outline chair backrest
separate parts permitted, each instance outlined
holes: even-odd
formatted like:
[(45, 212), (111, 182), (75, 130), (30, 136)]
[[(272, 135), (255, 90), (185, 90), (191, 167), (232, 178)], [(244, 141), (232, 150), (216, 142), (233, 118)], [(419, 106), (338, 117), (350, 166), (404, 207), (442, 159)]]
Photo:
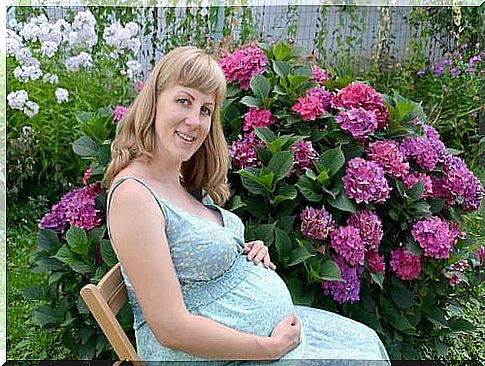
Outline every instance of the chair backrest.
[(81, 296), (98, 323), (107, 338), (118, 356), (121, 360), (140, 361), (136, 351), (117, 319), (116, 316), (127, 300), (127, 294), (126, 289), (121, 272), (121, 265), (118, 263), (106, 273), (97, 285), (91, 284), (86, 285), (80, 290)]

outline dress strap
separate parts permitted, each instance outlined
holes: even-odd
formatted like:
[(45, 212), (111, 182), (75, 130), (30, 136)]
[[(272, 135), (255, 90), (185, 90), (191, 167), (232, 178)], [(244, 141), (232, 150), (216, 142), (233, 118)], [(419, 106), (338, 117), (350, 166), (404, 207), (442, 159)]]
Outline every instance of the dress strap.
[(114, 191), (125, 181), (129, 179), (134, 180), (143, 186), (148, 190), (155, 200), (161, 211), (168, 225), (169, 216), (163, 206), (161, 201), (159, 197), (156, 193), (146, 182), (139, 178), (134, 176), (125, 176), (120, 178), (113, 182), (109, 190), (107, 198), (106, 224), (108, 233), (110, 240), (112, 240), (109, 222), (109, 211), (111, 203), (112, 196)]

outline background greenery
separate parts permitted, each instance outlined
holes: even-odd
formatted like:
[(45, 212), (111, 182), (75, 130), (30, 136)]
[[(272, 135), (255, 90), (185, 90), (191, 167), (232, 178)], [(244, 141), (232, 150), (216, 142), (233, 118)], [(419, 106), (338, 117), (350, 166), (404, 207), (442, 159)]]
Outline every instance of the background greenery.
[[(75, 350), (62, 346), (61, 331), (42, 331), (32, 316), (33, 311), (42, 301), (24, 300), (21, 289), (47, 281), (45, 273), (31, 273), (32, 252), (37, 246), (37, 222), (68, 187), (80, 186), (80, 176), (88, 163), (72, 154), (71, 145), (81, 134), (73, 112), (81, 110), (94, 111), (101, 107), (126, 103), (131, 99), (127, 85), (109, 77), (107, 66), (91, 74), (82, 75), (82, 79), (71, 78), (67, 87), (77, 85), (82, 93), (66, 110), (69, 114), (60, 115), (52, 101), (41, 107), (44, 114), (37, 117), (38, 125), (32, 126), (39, 143), (30, 151), (37, 165), (28, 177), (11, 174), (7, 177), (9, 194), (7, 241), (7, 274), (8, 278), (7, 299), (7, 359), (75, 359), (79, 356)], [(437, 77), (430, 73), (420, 77), (418, 71), (434, 64), (425, 56), (423, 43), (411, 42), (408, 46), (414, 55), (403, 64), (398, 64), (390, 57), (378, 52), (372, 61), (372, 67), (364, 70), (352, 66), (343, 50), (361, 46), (359, 34), (365, 26), (363, 19), (361, 24), (356, 23), (355, 37), (341, 40), (341, 63), (336, 67), (340, 73), (351, 75), (367, 80), (377, 89), (384, 92), (394, 89), (402, 95), (414, 101), (421, 101), (426, 114), (434, 118), (429, 122), (438, 129), (446, 145), (462, 152), (462, 156), (481, 181), (485, 183), (485, 170), (479, 166), (480, 142), (478, 127), (478, 112), (484, 113), (479, 97), (481, 76), (453, 78), (448, 75)], [(433, 340), (429, 339), (422, 342), (416, 351), (419, 358), (432, 359), (444, 356), (449, 359), (476, 359), (483, 363), (483, 351), (482, 340), (485, 335), (483, 312), (483, 285), (465, 289), (459, 300), (469, 321), (478, 326), (476, 333), (444, 338), (443, 346), (437, 348)], [(471, 47), (465, 52), (459, 46), (465, 44), (473, 45), (479, 40), (480, 26), (480, 8), (417, 8), (408, 21), (418, 29), (424, 24), (432, 26), (424, 27), (429, 38), (451, 33), (455, 40), (455, 49), (444, 50), (450, 54), (458, 50), (464, 59), (471, 56)], [(209, 37), (194, 37), (195, 34), (208, 34), (217, 21), (215, 8), (206, 14), (167, 12), (166, 17), (174, 31), (174, 37), (157, 40), (166, 50), (181, 44), (192, 43), (213, 48), (214, 44)], [(230, 36), (236, 24), (241, 29), (240, 40), (246, 41), (257, 35), (256, 21), (246, 9), (242, 13), (237, 9), (228, 6), (225, 10), (223, 36)], [(465, 216), (466, 232), (484, 245), (483, 220), (484, 206), (481, 211)], [(19, 159), (10, 145), (18, 136), (26, 122), (10, 115), (8, 119), (8, 159)], [(116, 9), (117, 16), (125, 22), (136, 17), (127, 9)], [(98, 19), (104, 20), (111, 11), (107, 8), (100, 8), (94, 12)], [(321, 46), (326, 35), (323, 25), (314, 37)], [(292, 22), (288, 28), (288, 36), (297, 36), (296, 22)], [(7, 89), (14, 90), (16, 81), (9, 76)], [(19, 15), (26, 17), (31, 15), (32, 10), (25, 7)], [(381, 28), (386, 31), (386, 13), (384, 8)], [(324, 66), (325, 52), (321, 51), (318, 61)], [(391, 40), (383, 38), (381, 45), (384, 49)], [(294, 18), (298, 13), (298, 9), (288, 8)], [(322, 25), (325, 20), (325, 10), (319, 15)], [(147, 55), (155, 59), (156, 52), (150, 49)], [(345, 11), (352, 16), (353, 7), (346, 7)], [(185, 32), (196, 27), (202, 32)], [(14, 161), (7, 160), (10, 167)], [(175, 22), (176, 17), (183, 21)], [(147, 27), (148, 37), (151, 30)]]

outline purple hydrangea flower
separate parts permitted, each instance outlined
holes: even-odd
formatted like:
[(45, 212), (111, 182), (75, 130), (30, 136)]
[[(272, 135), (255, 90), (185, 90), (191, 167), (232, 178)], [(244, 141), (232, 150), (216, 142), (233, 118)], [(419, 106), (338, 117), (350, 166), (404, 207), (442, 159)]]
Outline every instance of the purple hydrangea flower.
[(438, 162), (442, 162), (443, 157), (447, 155), (448, 153), (445, 146), (441, 140), (438, 132), (434, 127), (424, 124), (423, 125), (424, 135), (426, 138), (431, 144), (433, 148), (436, 152), (438, 156)]
[(399, 247), (391, 252), (391, 258), (390, 263), (391, 267), (396, 274), (400, 279), (407, 280), (412, 280), (418, 278), (421, 271), (421, 257), (418, 255), (410, 254), (406, 247)]
[(330, 213), (326, 210), (323, 205), (321, 209), (316, 209), (312, 207), (307, 207), (300, 213), (301, 225), (301, 231), (303, 235), (313, 239), (322, 240), (326, 239), (330, 232), (334, 227), (334, 222)]
[(400, 146), (401, 152), (408, 158), (414, 159), (419, 166), (424, 169), (429, 171), (433, 170), (438, 162), (438, 155), (434, 148), (432, 143), (425, 137), (417, 136), (411, 136), (403, 139)]
[(100, 182), (96, 182), (79, 190), (72, 196), (67, 205), (66, 215), (71, 225), (90, 231), (94, 228), (100, 226), (102, 222), (102, 217), (99, 216), (99, 212), (96, 209), (95, 200), (96, 196), (102, 192), (102, 187)]
[(351, 265), (364, 265), (365, 243), (361, 238), (359, 230), (352, 226), (348, 225), (339, 227), (331, 232), (330, 235), (332, 248)]
[(360, 292), (361, 282), (360, 277), (363, 271), (363, 266), (354, 267), (347, 265), (342, 257), (333, 257), (332, 259), (340, 268), (342, 281), (322, 281), (322, 288), (325, 295), (329, 295), (336, 301), (341, 304), (358, 301), (360, 300), (359, 294)]
[(295, 170), (299, 168), (301, 169), (308, 168), (313, 168), (313, 162), (317, 160), (319, 156), (318, 152), (314, 149), (311, 141), (300, 141), (292, 146), (291, 148), (294, 152), (294, 162), (293, 169)]
[(339, 124), (341, 128), (351, 134), (355, 139), (360, 140), (364, 140), (368, 135), (373, 133), (376, 129), (378, 124), (376, 112), (373, 110), (366, 110), (361, 107), (357, 108), (352, 108), (346, 111), (342, 111), (335, 117), (335, 121)]
[(377, 164), (388, 174), (392, 177), (400, 177), (407, 174), (409, 169), (409, 164), (399, 150), (399, 147), (395, 141), (377, 141), (370, 144), (366, 150), (366, 157)]
[(372, 272), (376, 272), (384, 274), (386, 266), (384, 261), (384, 257), (383, 255), (379, 255), (377, 251), (372, 250), (368, 252), (368, 267), (371, 273)]
[(402, 180), (407, 190), (411, 190), (415, 184), (419, 182), (423, 182), (424, 184), (422, 197), (425, 198), (429, 197), (433, 197), (433, 183), (431, 177), (424, 173), (410, 172), (403, 176)]
[(46, 214), (41, 220), (38, 225), (39, 229), (50, 229), (56, 231), (57, 233), (61, 233), (68, 227), (69, 223), (67, 216), (67, 208), (68, 204), (72, 198), (80, 189), (80, 187), (67, 193), (62, 197), (60, 201), (52, 206), (51, 211)]
[(431, 218), (426, 218), (419, 221), (414, 224), (411, 232), (414, 239), (424, 251), (425, 256), (438, 259), (445, 258), (449, 258), (449, 256), (452, 244), (457, 240), (450, 229), (449, 223), (437, 217), (429, 217)]
[(384, 170), (375, 163), (370, 161), (367, 161), (359, 157), (356, 157), (348, 162), (346, 173), (343, 179), (345, 190), (348, 197), (355, 199), (357, 203), (363, 202), (368, 203), (372, 202), (379, 203), (385, 202), (390, 196), (391, 189), (389, 186), (387, 181), (384, 176)]
[(229, 154), (232, 159), (232, 164), (234, 168), (238, 168), (242, 169), (248, 167), (254, 167), (260, 165), (260, 162), (257, 155), (257, 147), (264, 148), (264, 144), (256, 137), (254, 130), (252, 132), (243, 136), (238, 134), (238, 137), (232, 144), (229, 148)]
[(347, 221), (347, 225), (355, 227), (359, 231), (361, 239), (364, 243), (366, 250), (377, 250), (380, 244), (381, 240), (383, 236), (383, 228), (381, 220), (376, 213), (368, 210), (359, 210), (355, 215), (351, 215)]

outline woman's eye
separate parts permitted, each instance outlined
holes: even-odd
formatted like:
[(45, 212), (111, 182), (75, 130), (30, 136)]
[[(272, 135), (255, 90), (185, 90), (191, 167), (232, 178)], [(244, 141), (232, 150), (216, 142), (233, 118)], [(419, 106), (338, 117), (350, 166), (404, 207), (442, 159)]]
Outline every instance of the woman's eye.
[(189, 100), (184, 98), (179, 98), (177, 101), (178, 103), (186, 105), (189, 103)]
[(209, 108), (204, 106), (201, 110), (204, 115), (209, 116), (210, 116), (212, 112)]

